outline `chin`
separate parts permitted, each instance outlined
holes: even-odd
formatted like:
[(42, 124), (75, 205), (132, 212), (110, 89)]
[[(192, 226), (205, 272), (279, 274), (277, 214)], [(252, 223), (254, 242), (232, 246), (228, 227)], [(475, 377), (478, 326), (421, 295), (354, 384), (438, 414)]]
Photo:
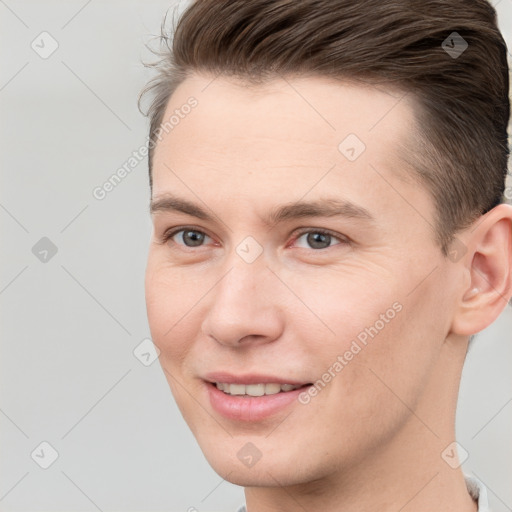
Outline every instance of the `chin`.
[(273, 473), (267, 473), (261, 470), (261, 469), (256, 472), (255, 468), (235, 470), (227, 468), (227, 471), (222, 473), (213, 468), (223, 479), (235, 485), (243, 487), (273, 487), (277, 485), (277, 481), (281, 482), (281, 480), (272, 478)]
[[(213, 470), (224, 479), (235, 485), (246, 487), (269, 487), (294, 485), (317, 479), (322, 471), (320, 467), (316, 472), (310, 462), (305, 469), (302, 461), (297, 460), (296, 454), (284, 452), (277, 446), (266, 448), (258, 460), (249, 458), (255, 446), (249, 441), (241, 441), (235, 437), (223, 446), (219, 444), (206, 446), (201, 446), (204, 455)], [(241, 443), (243, 448), (238, 448)], [(257, 456), (255, 450), (253, 455)]]
[(274, 487), (283, 485), (286, 486), (302, 483), (302, 480), (294, 474), (290, 472), (291, 468), (290, 461), (282, 466), (273, 464), (265, 464), (261, 461), (251, 468), (237, 466), (235, 467), (232, 461), (219, 461), (209, 462), (214, 471), (225, 480), (235, 485), (246, 487)]

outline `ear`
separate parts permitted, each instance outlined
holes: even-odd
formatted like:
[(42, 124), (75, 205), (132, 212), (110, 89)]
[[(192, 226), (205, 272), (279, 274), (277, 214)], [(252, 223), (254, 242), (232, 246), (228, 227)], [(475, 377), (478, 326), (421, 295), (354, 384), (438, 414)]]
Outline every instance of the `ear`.
[(464, 258), (466, 278), (461, 289), (460, 298), (452, 323), (451, 331), (457, 334), (468, 336), (479, 332), (487, 327), (496, 319), (506, 306), (512, 295), (512, 205), (500, 204), (479, 219), (466, 231), (464, 236), (467, 253)]

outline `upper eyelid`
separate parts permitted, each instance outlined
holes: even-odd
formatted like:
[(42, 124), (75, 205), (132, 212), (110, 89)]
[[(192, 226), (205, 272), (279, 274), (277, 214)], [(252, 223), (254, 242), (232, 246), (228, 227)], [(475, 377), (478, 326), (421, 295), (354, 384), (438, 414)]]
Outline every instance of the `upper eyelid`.
[(298, 233), (293, 236), (298, 237), (299, 237), (305, 234), (310, 233), (317, 233), (315, 232), (323, 233), (342, 240), (343, 239), (347, 239), (348, 241), (348, 237), (342, 234), (338, 233), (326, 228), (298, 228)]
[(210, 237), (210, 238), (214, 238), (206, 232), (203, 228), (197, 228), (193, 226), (180, 226), (182, 227), (177, 226), (177, 227), (164, 230), (162, 237), (170, 237), (182, 231), (196, 231), (204, 234)]
[[(299, 236), (306, 233), (313, 232), (324, 232), (334, 237), (344, 237), (346, 235), (339, 234), (329, 229), (325, 228), (305, 227), (300, 228), (296, 228), (293, 232), (297, 232), (295, 236)], [(181, 231), (196, 231), (207, 235), (213, 238), (202, 228), (197, 228), (193, 226), (185, 226), (172, 228), (170, 228), (164, 231), (163, 235), (173, 235)]]

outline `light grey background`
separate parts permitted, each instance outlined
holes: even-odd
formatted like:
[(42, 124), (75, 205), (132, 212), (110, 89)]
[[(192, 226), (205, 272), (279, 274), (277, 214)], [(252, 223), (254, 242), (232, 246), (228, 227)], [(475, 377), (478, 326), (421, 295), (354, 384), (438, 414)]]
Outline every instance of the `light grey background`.
[[(185, 511), (194, 506), (199, 511), (233, 511), (243, 500), (243, 490), (222, 480), (207, 464), (174, 403), (158, 361), (146, 368), (132, 352), (148, 336), (143, 283), (146, 254), (151, 228), (147, 207), (149, 198), (146, 160), (139, 164), (103, 201), (93, 198), (92, 189), (102, 185), (146, 140), (147, 121), (137, 112), (136, 97), (150, 75), (140, 62), (151, 57), (143, 45), (159, 32), (160, 22), (172, 1), (43, 1), (0, 0), (0, 163), (1, 167), (0, 208), (2, 260), (0, 277), (1, 345), (0, 425), (2, 446), (0, 470), (0, 511)], [(487, 483), (493, 512), (512, 510), (512, 444), (510, 440), (512, 421), (512, 307), (508, 307), (498, 321), (476, 339), (469, 355), (463, 378), (457, 428), (459, 442), (470, 455), (463, 468)], [(512, 48), (512, 0), (500, 0), (497, 5), (502, 30)], [(59, 252), (46, 262), (40, 262), (31, 249), (42, 237), (49, 237)], [(51, 453), (39, 444), (48, 441), (60, 455), (48, 469), (42, 469), (31, 456), (41, 461)], [(39, 34), (46, 30), (60, 46), (45, 60), (30, 47), (34, 39), (40, 51), (48, 51), (52, 42)]]

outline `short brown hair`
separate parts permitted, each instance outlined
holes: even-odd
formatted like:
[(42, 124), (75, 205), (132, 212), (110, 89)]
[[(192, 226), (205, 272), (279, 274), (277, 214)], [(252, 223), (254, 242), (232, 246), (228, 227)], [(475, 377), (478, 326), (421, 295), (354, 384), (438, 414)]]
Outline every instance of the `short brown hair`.
[[(151, 170), (156, 131), (161, 123), (170, 97), (180, 83), (194, 72), (236, 77), (251, 83), (261, 83), (282, 76), (312, 76), (354, 80), (393, 87), (412, 95), (420, 107), (415, 112), (418, 129), (401, 155), (432, 194), (436, 208), (435, 228), (437, 241), (445, 254), (454, 234), (503, 201), (508, 156), (507, 127), (510, 114), (508, 65), (506, 44), (498, 28), (495, 9), (485, 0), (232, 0), (195, 0), (182, 14), (172, 36), (166, 35), (164, 19), (162, 26), (160, 60), (152, 65), (159, 71), (140, 96), (152, 91), (153, 99), (148, 111), (150, 125), (149, 174), (152, 188)], [(454, 37), (455, 31), (468, 46), (459, 56), (450, 54), (441, 43)]]

